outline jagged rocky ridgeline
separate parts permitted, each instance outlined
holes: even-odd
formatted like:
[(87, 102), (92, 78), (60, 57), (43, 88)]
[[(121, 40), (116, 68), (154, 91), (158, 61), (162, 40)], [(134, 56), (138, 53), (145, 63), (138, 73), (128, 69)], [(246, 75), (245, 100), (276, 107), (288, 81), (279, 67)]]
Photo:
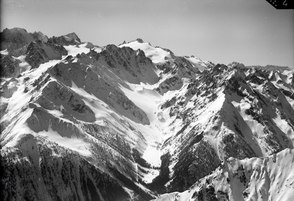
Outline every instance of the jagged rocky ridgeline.
[(152, 45), (140, 39), (118, 45), (109, 45), (101, 47), (88, 42), (82, 42), (76, 34), (72, 33), (57, 37), (49, 37), (39, 32), (29, 33), (22, 28), (4, 29), (1, 35), (1, 122), (1, 200), (79, 200), (83, 201), (98, 200), (232, 200), (291, 200), (294, 196), (293, 150), (294, 134), (294, 72), (291, 68), (275, 66), (246, 66), (236, 62), (226, 65), (204, 61), (194, 56), (177, 56), (170, 50)]

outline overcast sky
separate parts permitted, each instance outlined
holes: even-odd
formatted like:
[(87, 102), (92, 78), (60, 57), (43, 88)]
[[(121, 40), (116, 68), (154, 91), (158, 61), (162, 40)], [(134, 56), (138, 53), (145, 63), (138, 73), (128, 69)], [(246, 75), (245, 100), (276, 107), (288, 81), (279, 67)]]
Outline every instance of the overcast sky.
[(194, 55), (203, 59), (212, 61), (216, 63), (223, 63), (227, 64), (233, 61), (238, 61), (248, 65), (256, 64), (261, 65), (272, 64), (294, 66), (294, 10), (276, 10), (264, 0), (45, 0), (2, 0), (1, 9), (1, 30), (5, 28), (22, 27), (31, 32), (40, 31), (49, 36), (65, 34), (71, 32), (76, 32), (83, 41), (89, 41), (101, 46), (108, 44), (119, 44), (125, 40), (128, 41), (139, 38), (152, 44), (171, 49), (177, 55)]

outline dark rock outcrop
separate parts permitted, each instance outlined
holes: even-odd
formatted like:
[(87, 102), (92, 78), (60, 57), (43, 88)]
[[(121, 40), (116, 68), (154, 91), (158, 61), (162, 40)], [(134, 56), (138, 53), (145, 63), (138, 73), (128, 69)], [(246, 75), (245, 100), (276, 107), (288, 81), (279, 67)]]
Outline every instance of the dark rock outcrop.
[(68, 34), (56, 37), (54, 36), (48, 39), (48, 43), (50, 44), (67, 45), (77, 45), (81, 43), (81, 41), (79, 37), (74, 33), (70, 33)]

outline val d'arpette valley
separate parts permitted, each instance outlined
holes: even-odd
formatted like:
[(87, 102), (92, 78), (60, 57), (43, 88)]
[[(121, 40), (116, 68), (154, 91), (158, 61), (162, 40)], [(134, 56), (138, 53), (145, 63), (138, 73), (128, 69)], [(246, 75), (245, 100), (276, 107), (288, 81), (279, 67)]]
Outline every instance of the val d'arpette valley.
[(226, 65), (202, 60), (196, 56), (177, 56), (170, 50), (139, 39), (115, 45), (98, 46), (89, 42), (82, 42), (78, 35), (71, 33), (65, 35), (48, 37), (40, 32), (31, 33), (21, 28), (12, 28), (1, 31), (1, 172), (1, 201), (143, 201), (147, 200), (166, 201), (205, 201), (228, 200), (289, 201), (294, 199), (294, 72), (291, 68), (271, 65), (265, 66), (249, 66), (236, 62)]

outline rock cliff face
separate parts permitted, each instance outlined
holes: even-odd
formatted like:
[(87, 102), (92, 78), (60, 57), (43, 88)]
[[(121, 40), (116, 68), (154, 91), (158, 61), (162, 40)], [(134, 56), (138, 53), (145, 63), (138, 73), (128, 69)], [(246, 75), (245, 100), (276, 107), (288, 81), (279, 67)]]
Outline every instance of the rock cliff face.
[(26, 56), (25, 60), (33, 67), (31, 68), (36, 68), (41, 64), (47, 62), (51, 60), (57, 60), (62, 58), (62, 55), (66, 55), (68, 53), (67, 52), (64, 47), (59, 45), (48, 43), (43, 43), (43, 42), (38, 40), (38, 41), (31, 42), (28, 46), (26, 52)]
[(2, 69), (2, 76), (5, 77), (16, 77), (20, 74), (19, 65), (20, 61), (16, 60), (16, 59), (9, 55), (1, 55), (1, 59), (0, 63), (1, 67), (5, 67), (4, 66), (6, 67)]
[(16, 28), (11, 30), (5, 29), (1, 35), (3, 42), (1, 49), (1, 134), (1, 200), (135, 200), (285, 200), (293, 198), (293, 185), (294, 181), (293, 168), (294, 118), (294, 71), (287, 67), (269, 66), (265, 67), (244, 65), (236, 62), (228, 65), (216, 64), (193, 57), (178, 57), (170, 50), (159, 47), (154, 47), (140, 39), (119, 45), (96, 46), (90, 43), (82, 42), (75, 33), (49, 38), (40, 32), (30, 33), (23, 29)]

